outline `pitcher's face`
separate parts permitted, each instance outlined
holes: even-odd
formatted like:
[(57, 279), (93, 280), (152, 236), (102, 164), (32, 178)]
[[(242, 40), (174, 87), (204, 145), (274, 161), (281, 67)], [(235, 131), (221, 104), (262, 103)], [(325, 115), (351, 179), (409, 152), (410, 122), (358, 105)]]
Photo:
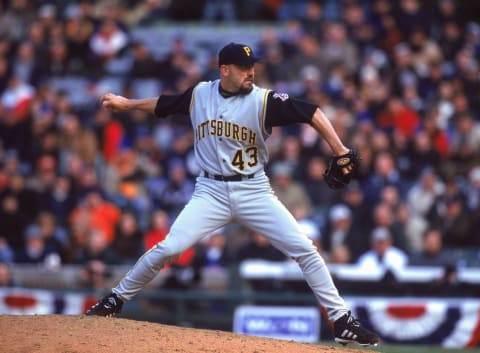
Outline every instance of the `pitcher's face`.
[(248, 93), (252, 90), (253, 86), (255, 73), (254, 64), (247, 66), (240, 66), (232, 64), (227, 65), (222, 65), (221, 68), (222, 88), (231, 93), (239, 93), (244, 94)]

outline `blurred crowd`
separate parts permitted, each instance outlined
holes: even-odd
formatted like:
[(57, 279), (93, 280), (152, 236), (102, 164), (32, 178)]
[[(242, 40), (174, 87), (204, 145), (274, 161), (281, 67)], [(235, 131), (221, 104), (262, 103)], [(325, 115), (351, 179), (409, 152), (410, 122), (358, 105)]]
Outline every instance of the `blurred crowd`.
[[(193, 137), (189, 120), (180, 116), (161, 120), (140, 112), (117, 114), (103, 110), (97, 102), (103, 88), (98, 82), (109, 77), (124, 79), (121, 94), (129, 96), (181, 92), (198, 81), (217, 78), (216, 50), (225, 43), (209, 43), (212, 57), (205, 65), (182, 37), (155, 45), (169, 48), (167, 55), (159, 57), (148, 43), (132, 39), (131, 34), (136, 28), (154, 27), (159, 23), (178, 25), (180, 20), (194, 20), (200, 32), (206, 23), (245, 25), (253, 19), (270, 25), (259, 30), (256, 43), (249, 43), (264, 60), (256, 69), (256, 84), (319, 104), (345, 143), (357, 149), (362, 159), (356, 180), (344, 191), (330, 191), (322, 180), (330, 150), (309, 125), (294, 125), (275, 129), (268, 141), (271, 161), (267, 170), (278, 198), (289, 208), (328, 262), (391, 267), (400, 267), (408, 264), (441, 266), (480, 265), (480, 18), (465, 18), (456, 0), (421, 1), (417, 0), (267, 1), (142, 1), (42, 1), (13, 0), (0, 2), (0, 262), (44, 264), (55, 268), (65, 264), (89, 264), (89, 271), (103, 269), (102, 264), (128, 264), (167, 235), (170, 224), (191, 196), (198, 171), (193, 154)], [(245, 231), (244, 241), (230, 240), (228, 226), (183, 254), (174, 264), (177, 268), (223, 266), (249, 257), (285, 260), (262, 236)], [(52, 82), (80, 77), (87, 81), (80, 105), (69, 87), (56, 87)]]

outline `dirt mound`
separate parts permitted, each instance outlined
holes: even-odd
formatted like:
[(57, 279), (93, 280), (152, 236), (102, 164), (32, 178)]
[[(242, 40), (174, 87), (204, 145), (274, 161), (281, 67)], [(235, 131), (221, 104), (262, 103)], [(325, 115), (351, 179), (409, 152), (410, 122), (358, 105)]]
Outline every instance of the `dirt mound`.
[(6, 353), (117, 353), (124, 352), (133, 353), (137, 352), (146, 353), (150, 352), (161, 353), (290, 353), (338, 353), (369, 352), (364, 350), (331, 347), (254, 337), (219, 331), (183, 328), (146, 322), (115, 318), (55, 315), (27, 316), (20, 316), (2, 315), (0, 319), (1, 352)]

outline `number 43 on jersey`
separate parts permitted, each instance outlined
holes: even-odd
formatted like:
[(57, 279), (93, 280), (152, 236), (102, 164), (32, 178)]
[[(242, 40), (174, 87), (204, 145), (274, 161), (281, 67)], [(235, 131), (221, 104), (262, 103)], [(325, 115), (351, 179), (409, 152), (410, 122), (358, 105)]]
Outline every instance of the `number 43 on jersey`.
[(237, 149), (230, 164), (242, 172), (245, 168), (247, 164), (248, 167), (253, 167), (258, 164), (258, 148), (255, 146), (251, 146), (244, 149)]

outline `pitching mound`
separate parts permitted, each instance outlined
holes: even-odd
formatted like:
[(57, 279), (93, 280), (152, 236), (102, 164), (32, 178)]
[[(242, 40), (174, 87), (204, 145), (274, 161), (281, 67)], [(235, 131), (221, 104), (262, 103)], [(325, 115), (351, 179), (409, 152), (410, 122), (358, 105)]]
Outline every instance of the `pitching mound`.
[(0, 316), (1, 348), (2, 353), (117, 353), (124, 352), (133, 353), (137, 352), (146, 353), (150, 352), (161, 353), (291, 353), (338, 353), (369, 352), (364, 350), (322, 346), (247, 336), (219, 331), (183, 328), (152, 323), (116, 318), (103, 318), (97, 317), (52, 315), (38, 316), (6, 316)]

